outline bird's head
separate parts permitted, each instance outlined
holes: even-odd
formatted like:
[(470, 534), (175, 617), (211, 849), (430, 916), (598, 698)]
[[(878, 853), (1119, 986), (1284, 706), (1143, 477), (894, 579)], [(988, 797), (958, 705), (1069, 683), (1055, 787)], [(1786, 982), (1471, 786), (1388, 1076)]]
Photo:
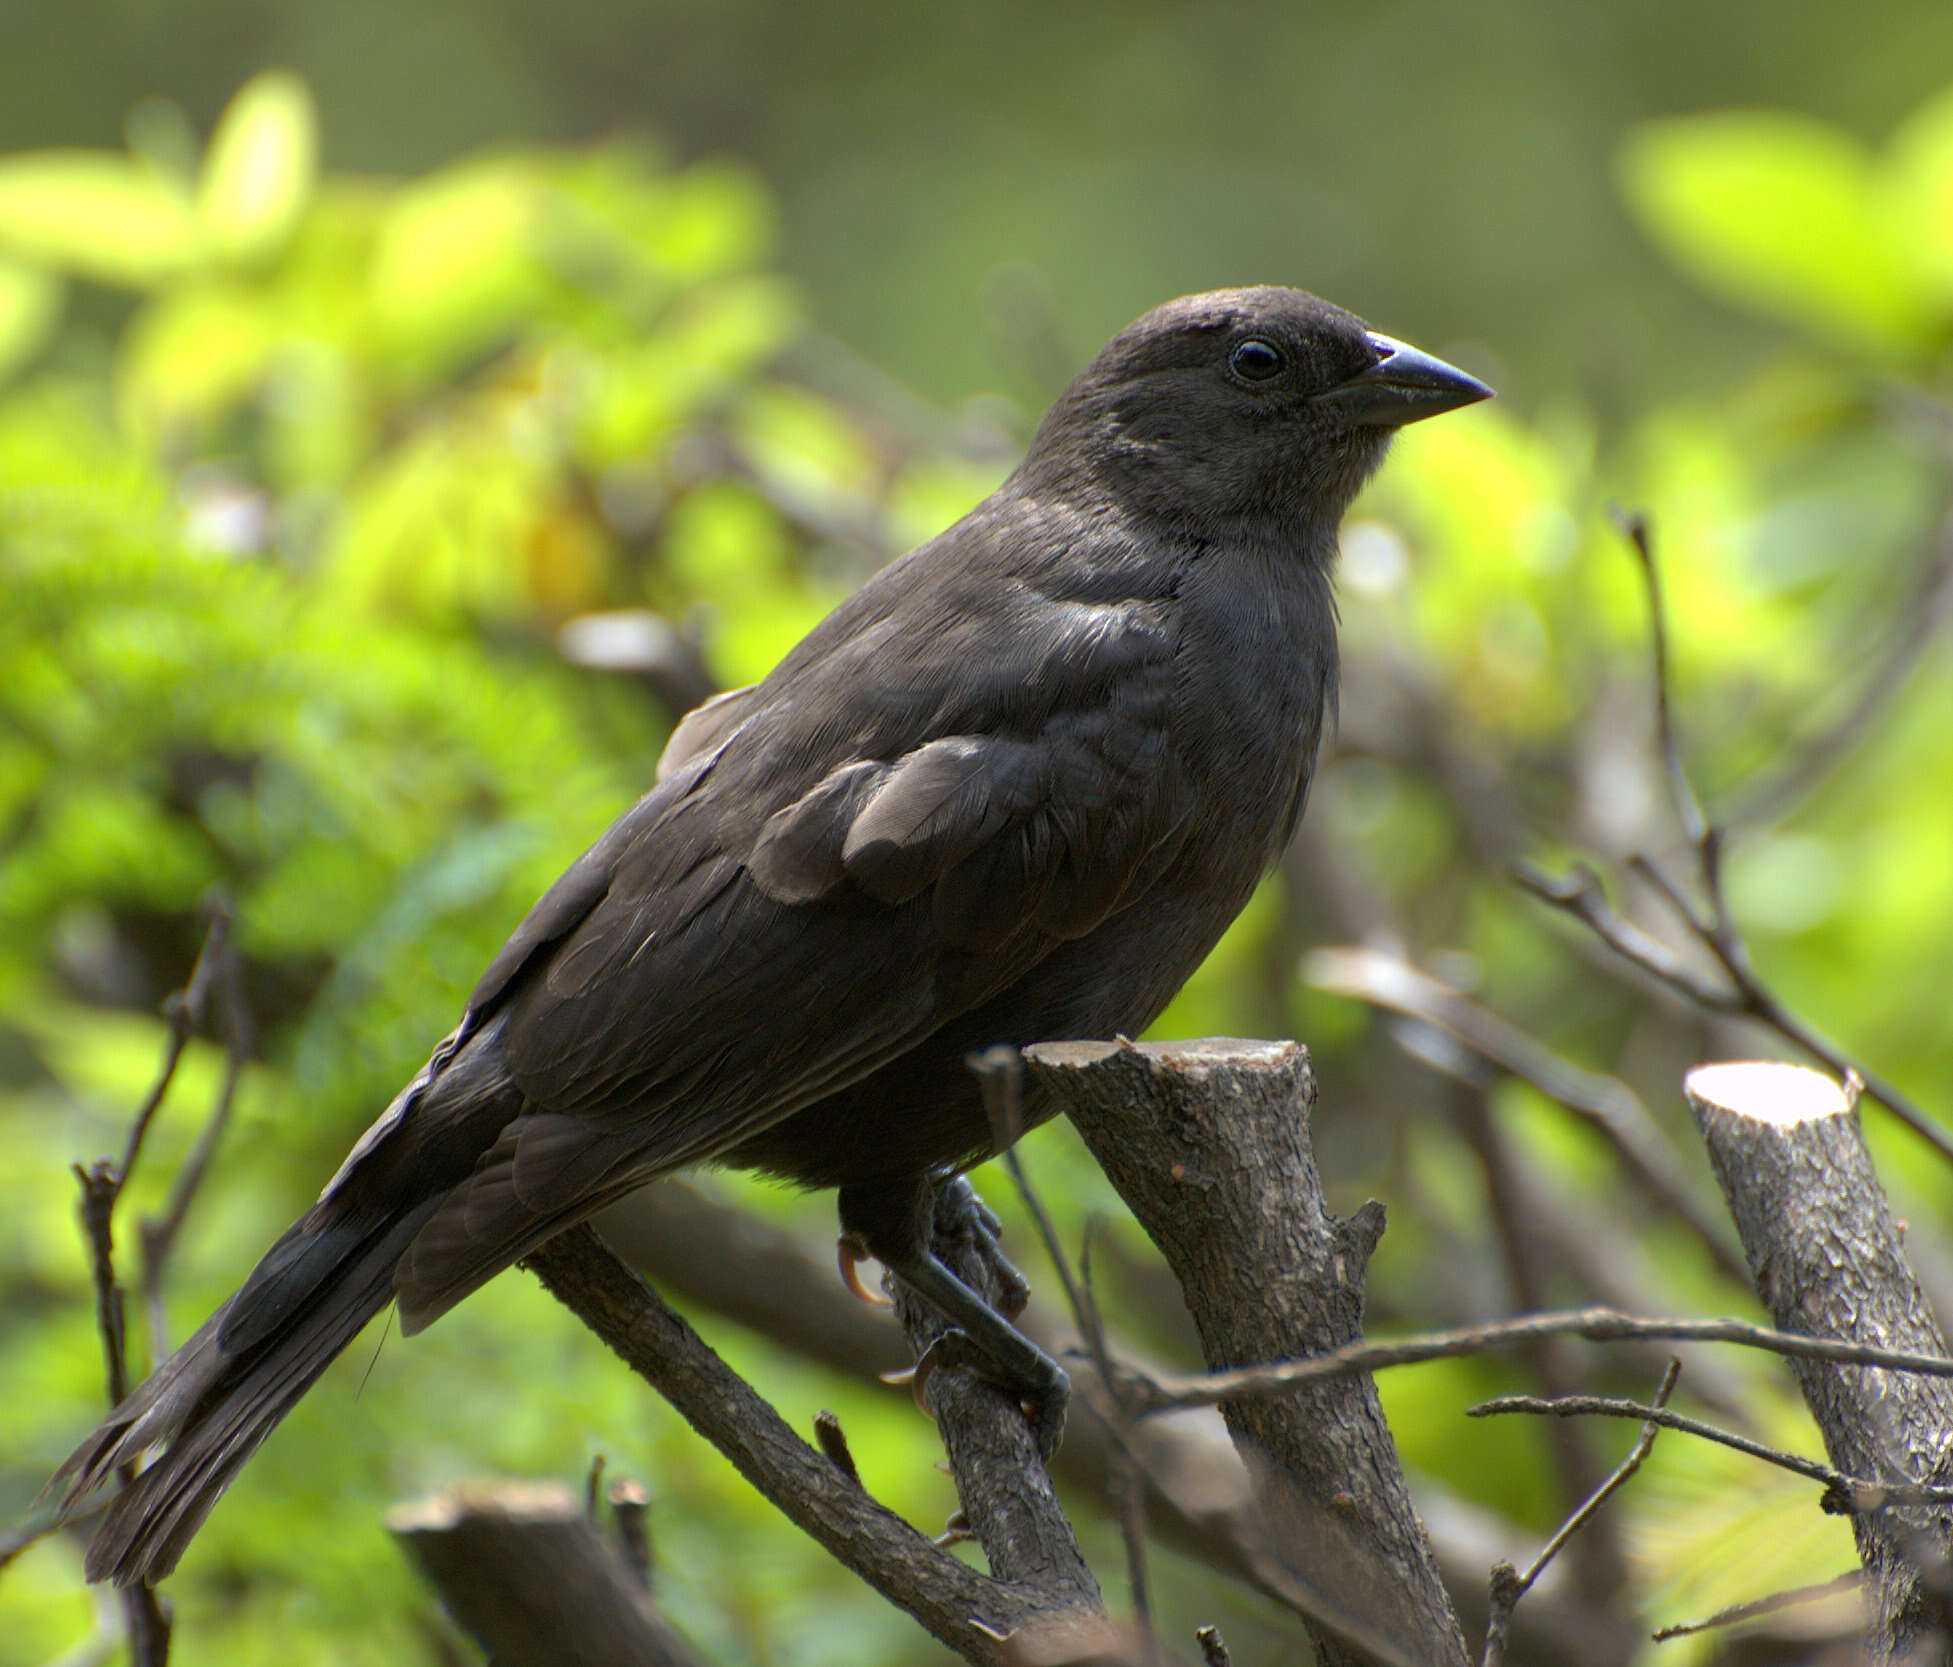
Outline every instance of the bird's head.
[(1182, 296), (1147, 313), (1116, 335), (1055, 403), (1038, 431), (1022, 473), (1030, 486), (1112, 493), (1125, 508), (1171, 520), (1197, 532), (1258, 531), (1289, 537), (1331, 533), (1399, 426), (1488, 398), (1492, 389), (1446, 363), (1368, 328), (1359, 318), (1298, 289), (1256, 287)]

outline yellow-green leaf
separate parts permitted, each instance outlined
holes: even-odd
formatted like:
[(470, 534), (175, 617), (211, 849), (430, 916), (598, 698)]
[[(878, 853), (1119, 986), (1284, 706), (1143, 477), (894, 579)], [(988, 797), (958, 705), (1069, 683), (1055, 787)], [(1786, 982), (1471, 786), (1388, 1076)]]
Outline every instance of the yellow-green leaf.
[(1649, 234), (1693, 277), (1734, 301), (1787, 320), (1833, 342), (1899, 357), (1912, 357), (1935, 344), (1937, 313), (1891, 235), (1874, 158), (1849, 135), (1804, 117), (1770, 111), (1733, 111), (1659, 121), (1639, 128), (1625, 145), (1620, 162), (1627, 196)]
[(260, 384), (276, 345), (272, 322), (254, 293), (232, 280), (205, 284), (188, 284), (154, 300), (138, 313), (126, 332), (117, 370), (117, 409), (132, 432), (157, 440), (169, 435), (180, 440), (218, 423)]
[(316, 177), (318, 145), (316, 113), (309, 90), (298, 77), (280, 71), (258, 75), (235, 95), (214, 131), (198, 185), (197, 212), (214, 254), (232, 261), (254, 261), (275, 253), (286, 243), (307, 203)]
[(109, 153), (43, 150), (0, 159), (0, 251), (110, 284), (147, 289), (184, 271), (198, 259), (201, 240), (188, 192), (176, 181), (139, 162)]
[(495, 160), (461, 163), (401, 190), (390, 204), (380, 232), (370, 277), (374, 314), (392, 353), (421, 367), (438, 368), (477, 350), (514, 324), (532, 304), (540, 277), (531, 246), (544, 191), (538, 169), (524, 160)]
[(59, 278), (43, 269), (0, 258), (0, 381), (28, 359), (45, 342), (61, 312), (62, 286)]
[(1926, 105), (1902, 129), (1893, 143), (1890, 170), (1893, 227), (1913, 254), (1923, 280), (1935, 289), (1943, 303), (1953, 304), (1953, 90)]

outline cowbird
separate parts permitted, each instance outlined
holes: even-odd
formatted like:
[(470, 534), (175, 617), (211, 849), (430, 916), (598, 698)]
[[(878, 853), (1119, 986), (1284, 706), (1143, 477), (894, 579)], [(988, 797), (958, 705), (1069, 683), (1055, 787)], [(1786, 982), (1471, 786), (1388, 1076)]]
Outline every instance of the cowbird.
[(1296, 828), (1336, 692), (1333, 568), (1338, 522), (1398, 426), (1487, 398), (1485, 385), (1304, 292), (1266, 286), (1194, 295), (1163, 304), (1119, 333), (1059, 397), (1006, 482), (949, 530), (882, 570), (813, 630), (762, 683), (714, 698), (677, 726), (653, 787), (545, 893), (489, 966), (450, 1033), (234, 1295), (90, 1436), (64, 1466), (68, 1505), (159, 1443), (163, 1451), (109, 1507), (86, 1560), (90, 1578), (127, 1582), (166, 1574), (241, 1465), (362, 1326), (392, 1301), (412, 1334), (545, 1240), (656, 1176), (703, 1161), (838, 1190), (846, 1234), (950, 1317), (1008, 1381), (1061, 1398), (1063, 1374), (932, 1255), (926, 1230), (937, 1180), (989, 1155), (994, 1136), (965, 1057), (986, 1045), (1137, 1032), (1154, 1020), (1237, 914)]

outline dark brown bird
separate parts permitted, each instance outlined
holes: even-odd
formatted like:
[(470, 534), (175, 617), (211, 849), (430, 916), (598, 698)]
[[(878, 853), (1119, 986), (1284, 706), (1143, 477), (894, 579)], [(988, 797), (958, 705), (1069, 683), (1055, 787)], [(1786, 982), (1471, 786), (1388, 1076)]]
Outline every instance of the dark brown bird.
[(391, 1301), (411, 1334), (548, 1238), (654, 1177), (702, 1161), (750, 1168), (839, 1193), (841, 1221), (858, 1242), (953, 1317), (1015, 1382), (1061, 1398), (1063, 1374), (933, 1258), (924, 1237), (933, 1177), (988, 1156), (993, 1137), (965, 1055), (987, 1045), (1140, 1031), (1154, 1019), (1236, 916), (1297, 825), (1337, 684), (1332, 568), (1338, 522), (1398, 426), (1488, 397), (1485, 385), (1301, 291), (1260, 287), (1190, 296), (1159, 307), (1117, 335), (1047, 413), (1020, 468), (960, 523), (873, 577), (755, 686), (717, 697), (679, 725), (660, 764), (660, 781), (543, 896), (482, 977), (460, 1022), (242, 1286), (68, 1461), (69, 1504), (160, 1442), (163, 1452), (111, 1505), (87, 1559), (89, 1577), (124, 1582), (166, 1574), (240, 1466), (357, 1331)]

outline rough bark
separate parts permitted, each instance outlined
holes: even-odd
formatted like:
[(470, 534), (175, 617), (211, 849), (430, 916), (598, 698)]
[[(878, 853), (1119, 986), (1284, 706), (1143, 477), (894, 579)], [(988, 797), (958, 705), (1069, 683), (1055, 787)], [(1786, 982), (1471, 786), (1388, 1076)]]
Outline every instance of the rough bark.
[(700, 1667), (701, 1659), (664, 1621), (641, 1574), (565, 1484), (502, 1483), (461, 1488), (394, 1509), (387, 1527), (402, 1542), (455, 1619), (481, 1644), (496, 1667)]
[[(1211, 1369), (1265, 1363), (1312, 1354), (1353, 1340), (1361, 1331), (1363, 1273), (1383, 1226), (1383, 1209), (1372, 1203), (1345, 1222), (1330, 1213), (1322, 1196), (1308, 1129), (1315, 1088), (1305, 1052), (1294, 1044), (1210, 1040), (1136, 1047), (1127, 1042), (1047, 1044), (1025, 1054), (1034, 1083), (1066, 1112), (1181, 1282)], [(1407, 1661), (1457, 1667), (1466, 1660), (1464, 1644), (1407, 1488), (1372, 1382), (1365, 1376), (1283, 1396), (1221, 1404), (1253, 1485), (1263, 1531), (1259, 1555), (1280, 1566), (1284, 1585), (1312, 1593), (1310, 1629), (1321, 1661), (1331, 1664)]]
[[(835, 1273), (833, 1257), (774, 1224), (712, 1198), (691, 1182), (673, 1179), (657, 1183), (607, 1211), (596, 1223), (606, 1242), (678, 1300), (713, 1310), (826, 1367), (865, 1381), (907, 1363), (908, 1349), (886, 1310), (874, 1310), (849, 1295)], [(1244, 1472), (1218, 1414), (1203, 1408), (1159, 1414), (1121, 1432), (1118, 1411), (1093, 1373), (1077, 1373), (1065, 1439), (1051, 1468), (1072, 1502), (1110, 1499), (1119, 1440), (1129, 1443), (1146, 1480), (1145, 1518), (1153, 1539), (1289, 1606), (1306, 1601), (1257, 1548), (1260, 1538)], [(1514, 1618), (1508, 1662), (1596, 1667), (1619, 1657), (1610, 1636), (1620, 1616), (1585, 1605), (1554, 1566), (1532, 1590)], [(1519, 1540), (1519, 1529), (1490, 1511), (1428, 1488), (1421, 1493), (1432, 1547), (1468, 1628), (1484, 1628), (1487, 1570)], [(1047, 1304), (1034, 1301), (1017, 1322), (1029, 1337), (1061, 1358), (1083, 1346), (1074, 1327)], [(1114, 1358), (1148, 1368), (1138, 1351), (1116, 1336), (1109, 1341)], [(1705, 1350), (1689, 1359), (1689, 1374), (1715, 1359)]]
[[(936, 1417), (968, 1530), (982, 1547), (993, 1578), (1035, 1585), (1082, 1612), (1103, 1613), (1100, 1589), (1056, 1496), (1029, 1421), (1015, 1398), (967, 1367), (945, 1367), (931, 1373), (925, 1393)], [(938, 1200), (934, 1250), (959, 1278), (995, 1305), (1001, 1296), (994, 1264)], [(946, 1321), (895, 1280), (895, 1308), (918, 1359), (949, 1329)]]
[(985, 1577), (919, 1535), (801, 1438), (586, 1226), (570, 1229), (527, 1257), (524, 1264), (637, 1373), (731, 1460), (752, 1485), (840, 1561), (963, 1657), (977, 1663), (1001, 1662), (1010, 1635), (1031, 1632), (1078, 1614), (1073, 1590)]
[[(1685, 1090), (1742, 1240), (1759, 1296), (1779, 1329), (1881, 1347), (1945, 1354), (1944, 1337), (1912, 1274), (1850, 1100), (1829, 1077), (1802, 1067), (1771, 1062), (1701, 1066), (1687, 1075)], [(1953, 1381), (1867, 1367), (1794, 1359), (1792, 1366), (1833, 1464), (1848, 1475), (1879, 1480), (1943, 1483), (1953, 1476)], [(1948, 1584), (1949, 1513), (1942, 1508), (1854, 1511), (1853, 1526), (1868, 1578), (1869, 1646), (1875, 1661), (1951, 1662), (1942, 1604)]]

